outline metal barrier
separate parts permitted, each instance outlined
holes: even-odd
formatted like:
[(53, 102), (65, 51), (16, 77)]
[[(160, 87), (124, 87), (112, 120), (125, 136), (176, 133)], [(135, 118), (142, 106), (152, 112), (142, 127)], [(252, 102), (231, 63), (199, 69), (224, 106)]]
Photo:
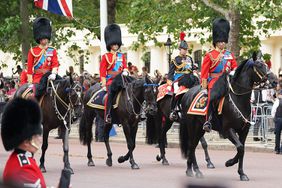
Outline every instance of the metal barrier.
[(275, 126), (273, 122), (273, 117), (272, 119), (271, 114), (272, 104), (266, 103), (257, 103), (259, 104), (252, 105), (252, 110), (251, 117), (252, 119), (255, 123), (256, 124), (250, 127), (250, 132), (254, 133), (253, 134), (249, 134), (249, 137), (257, 138), (262, 140), (263, 141), (267, 144), (269, 140), (274, 139), (274, 130)]

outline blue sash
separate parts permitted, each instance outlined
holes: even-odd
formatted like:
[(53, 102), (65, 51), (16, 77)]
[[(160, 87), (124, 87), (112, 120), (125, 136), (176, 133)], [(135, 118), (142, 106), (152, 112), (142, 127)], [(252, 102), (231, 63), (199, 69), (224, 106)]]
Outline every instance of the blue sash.
[[(227, 62), (227, 59), (223, 57), (230, 56), (231, 54), (231, 52), (229, 51), (225, 51), (224, 55), (219, 64), (218, 64), (213, 72), (214, 73), (218, 73), (222, 72), (222, 71), (224, 68)], [(210, 76), (208, 79), (208, 82), (212, 80), (212, 79)]]
[(231, 54), (231, 52), (227, 51), (224, 53), (224, 55), (219, 64), (218, 64), (213, 72), (214, 73), (220, 73), (224, 68), (227, 62), (227, 59), (223, 58), (226, 56), (230, 56)]
[[(117, 53), (117, 59), (115, 63), (114, 68), (111, 70), (115, 72), (119, 70), (122, 65), (122, 53)], [(106, 81), (107, 80), (111, 78), (113, 76), (108, 74), (106, 77)]]
[(42, 65), (43, 65), (46, 59), (47, 54), (53, 51), (53, 49), (48, 47), (45, 54), (44, 52), (41, 57), (38, 61), (38, 62), (36, 66), (34, 66), (34, 70), (36, 70), (40, 68), (41, 66)]

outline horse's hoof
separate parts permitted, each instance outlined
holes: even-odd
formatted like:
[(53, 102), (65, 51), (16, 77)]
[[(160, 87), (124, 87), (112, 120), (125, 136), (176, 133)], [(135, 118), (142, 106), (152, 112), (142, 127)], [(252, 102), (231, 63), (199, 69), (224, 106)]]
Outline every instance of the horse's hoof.
[(91, 160), (88, 161), (88, 166), (91, 167), (91, 166), (95, 166), (94, 162)]
[(131, 164), (131, 168), (134, 169), (132, 170), (139, 169), (139, 167), (135, 162), (132, 166)]
[(207, 168), (210, 169), (214, 169), (215, 167), (213, 163), (209, 162), (207, 165)]
[(45, 167), (44, 166), (40, 166), (40, 169), (42, 173), (46, 173), (47, 172)]
[(106, 161), (106, 165), (110, 167), (112, 166), (112, 160), (111, 159), (107, 159)]
[(204, 177), (202, 173), (203, 172), (196, 172), (196, 178), (203, 178)]
[(163, 159), (162, 164), (166, 166), (170, 165), (169, 164), (167, 159)]
[(187, 176), (190, 177), (194, 177), (193, 171), (191, 170), (187, 170), (186, 173)]
[(225, 166), (228, 167), (232, 166), (238, 162), (234, 162), (233, 159), (229, 159), (231, 160), (226, 161)]
[(74, 174), (74, 172), (72, 168), (70, 167), (65, 167), (64, 170), (66, 170), (70, 172), (72, 174)]
[(243, 174), (244, 175), (240, 175), (240, 180), (243, 181), (249, 181), (249, 179), (247, 175)]
[(156, 159), (157, 161), (161, 161), (162, 158), (158, 155), (157, 154)]
[(120, 156), (118, 159), (118, 163), (122, 163), (126, 161), (125, 160), (123, 156)]

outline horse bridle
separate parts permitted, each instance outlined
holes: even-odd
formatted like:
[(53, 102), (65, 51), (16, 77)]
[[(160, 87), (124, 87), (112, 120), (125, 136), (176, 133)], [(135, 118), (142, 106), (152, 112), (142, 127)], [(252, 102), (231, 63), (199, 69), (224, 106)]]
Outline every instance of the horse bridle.
[[(131, 98), (129, 94), (128, 87), (130, 85), (132, 87), (132, 84), (129, 84), (129, 82), (125, 79), (123, 75), (122, 76), (123, 85), (125, 86), (126, 96), (127, 94), (127, 99), (129, 102), (132, 109), (133, 113), (136, 117), (139, 117), (143, 110), (146, 114), (148, 108), (144, 108), (142, 104), (135, 95), (132, 88), (131, 87)], [(135, 111), (133, 102), (132, 98), (136, 100), (138, 105), (140, 108), (141, 109), (139, 113), (138, 113)], [(142, 85), (145, 87), (155, 87), (159, 85), (157, 84), (148, 84), (146, 83)], [(130, 113), (128, 109), (127, 107), (128, 114), (129, 113)]]
[[(60, 83), (59, 83), (55, 86), (53, 81), (51, 80), (50, 80), (52, 91), (51, 96), (53, 96), (54, 106), (55, 112), (59, 120), (62, 120), (67, 131), (69, 131), (69, 126), (68, 128), (66, 119), (68, 114), (73, 114), (74, 112), (74, 107), (76, 103), (73, 103), (71, 99), (70, 91), (65, 91), (68, 93), (68, 97), (69, 103), (66, 102), (58, 95), (57, 90)], [(74, 87), (68, 88), (68, 90), (74, 90), (77, 96), (77, 100), (76, 102), (80, 101), (81, 93), (76, 92), (75, 87), (77, 87), (78, 84), (75, 84)], [(61, 113), (58, 108), (57, 101), (58, 100), (62, 106), (66, 109), (66, 113), (64, 114)]]
[[(245, 95), (246, 94), (251, 93), (255, 86), (256, 87), (260, 85), (260, 84), (265, 82), (267, 80), (267, 76), (270, 74), (270, 70), (269, 72), (268, 70), (266, 74), (263, 73), (253, 65), (253, 70), (255, 73), (260, 79), (260, 81), (258, 82), (254, 82), (254, 87), (250, 89), (250, 90), (246, 92), (240, 93), (235, 92), (235, 91), (232, 86), (230, 82), (229, 76), (228, 78), (227, 76), (228, 85), (232, 93), (239, 96), (241, 95)], [(236, 86), (246, 89), (248, 88), (245, 88), (239, 85)]]

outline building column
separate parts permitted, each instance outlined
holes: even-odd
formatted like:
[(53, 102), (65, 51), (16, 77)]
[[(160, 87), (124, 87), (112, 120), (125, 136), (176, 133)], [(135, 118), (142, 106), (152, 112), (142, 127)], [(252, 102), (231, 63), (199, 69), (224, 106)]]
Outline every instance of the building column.
[(153, 46), (151, 47), (150, 48), (150, 53), (151, 51), (150, 58), (150, 75), (154, 76), (154, 71), (157, 70), (161, 71), (162, 73), (163, 69), (167, 63), (166, 61), (165, 63), (165, 58), (163, 56), (163, 52), (162, 48)]

